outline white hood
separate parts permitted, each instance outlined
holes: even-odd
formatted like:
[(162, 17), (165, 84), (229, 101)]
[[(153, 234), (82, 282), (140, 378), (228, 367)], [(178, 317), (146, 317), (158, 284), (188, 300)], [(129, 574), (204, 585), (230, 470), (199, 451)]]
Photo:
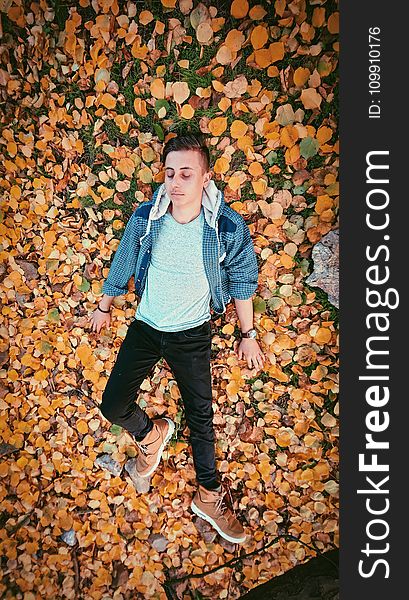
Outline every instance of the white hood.
[[(215, 229), (216, 221), (222, 199), (222, 192), (217, 187), (213, 180), (210, 181), (207, 187), (203, 189), (202, 198), (202, 205), (204, 209), (204, 215), (209, 225)], [(170, 199), (166, 191), (165, 185), (163, 182), (157, 190), (157, 196), (155, 200), (154, 205), (150, 213), (150, 219), (155, 220), (163, 216), (166, 212), (170, 203)]]

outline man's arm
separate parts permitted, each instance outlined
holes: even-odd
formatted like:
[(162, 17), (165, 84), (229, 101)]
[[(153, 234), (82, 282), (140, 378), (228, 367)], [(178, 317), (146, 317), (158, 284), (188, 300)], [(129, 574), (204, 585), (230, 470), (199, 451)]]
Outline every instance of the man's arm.
[[(259, 370), (263, 368), (265, 358), (256, 339), (242, 338), (239, 344), (237, 351), (239, 359), (246, 359), (249, 368), (255, 367)], [(252, 297), (245, 300), (234, 299), (236, 311), (240, 322), (241, 331), (244, 333), (253, 328), (253, 304)]]
[[(229, 292), (234, 301), (237, 314), (242, 332), (246, 332), (253, 328), (253, 302), (252, 298), (258, 286), (258, 268), (256, 256), (249, 229), (243, 218), (242, 223), (241, 231), (239, 230), (235, 239), (235, 246), (233, 251), (228, 258), (226, 265), (226, 270), (228, 277)], [(242, 338), (238, 347), (237, 351), (239, 359), (244, 358), (247, 362), (249, 368), (256, 367), (254, 368), (263, 369), (264, 356), (256, 339)]]
[(108, 309), (113, 300), (113, 297), (128, 293), (128, 283), (130, 279), (135, 272), (139, 249), (139, 240), (140, 236), (137, 224), (137, 211), (133, 212), (126, 226), (118, 247), (113, 258), (108, 275), (102, 286), (103, 297), (101, 299), (101, 308)]

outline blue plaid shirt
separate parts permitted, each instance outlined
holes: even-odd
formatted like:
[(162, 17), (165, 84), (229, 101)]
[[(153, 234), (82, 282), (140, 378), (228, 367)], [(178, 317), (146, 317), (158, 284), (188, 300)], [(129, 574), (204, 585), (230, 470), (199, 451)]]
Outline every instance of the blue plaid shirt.
[[(232, 299), (248, 299), (254, 294), (258, 286), (258, 269), (256, 257), (249, 229), (242, 216), (225, 204), (223, 192), (214, 187), (219, 195), (219, 202), (215, 206), (213, 214), (205, 220), (203, 234), (203, 254), (204, 266), (211, 293), (210, 309), (217, 313), (224, 313), (228, 302)], [(134, 276), (136, 294), (141, 297), (145, 287), (147, 271), (149, 269), (152, 246), (160, 232), (162, 217), (155, 217), (159, 187), (150, 201), (146, 201), (133, 212), (126, 226), (115, 254), (107, 277), (103, 284), (102, 293), (111, 296), (116, 296), (128, 293), (128, 280)]]

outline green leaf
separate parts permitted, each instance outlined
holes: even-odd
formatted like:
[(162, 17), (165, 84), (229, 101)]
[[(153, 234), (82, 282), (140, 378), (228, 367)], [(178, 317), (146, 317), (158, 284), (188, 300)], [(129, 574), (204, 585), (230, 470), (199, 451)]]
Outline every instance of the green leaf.
[(270, 151), (266, 156), (269, 165), (275, 164), (277, 162), (277, 158), (278, 158), (277, 152), (273, 151)]
[(253, 309), (255, 313), (262, 313), (266, 311), (266, 304), (265, 300), (258, 296), (256, 296), (253, 301)]
[(59, 312), (57, 308), (50, 309), (46, 317), (48, 321), (59, 323), (60, 319), (60, 317)]
[(154, 108), (156, 113), (158, 113), (161, 108), (163, 107), (167, 108), (166, 109), (167, 112), (170, 108), (170, 106), (167, 100), (165, 99), (157, 99), (155, 103), (155, 107)]
[(119, 435), (122, 431), (122, 427), (116, 424), (112, 424), (109, 431), (114, 435)]
[(310, 158), (316, 155), (319, 147), (319, 142), (315, 139), (308, 136), (302, 139), (300, 143), (300, 154), (306, 159)]
[(89, 282), (86, 278), (82, 277), (82, 279), (81, 284), (77, 286), (77, 289), (83, 292), (85, 292), (89, 291), (90, 287), (90, 283)]
[(105, 442), (102, 447), (103, 452), (106, 453), (111, 454), (114, 452), (118, 451), (117, 445), (106, 442)]
[(153, 126), (156, 133), (160, 141), (164, 141), (165, 136), (162, 128), (159, 124), (155, 123)]
[(297, 195), (302, 195), (306, 190), (308, 186), (302, 185), (298, 185), (300, 186), (294, 186), (293, 191), (294, 194)]

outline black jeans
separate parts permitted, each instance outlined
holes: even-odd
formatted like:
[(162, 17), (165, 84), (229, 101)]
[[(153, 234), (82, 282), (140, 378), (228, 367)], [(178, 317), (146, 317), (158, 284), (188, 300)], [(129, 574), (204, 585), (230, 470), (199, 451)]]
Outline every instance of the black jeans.
[(190, 431), (190, 440), (197, 480), (200, 484), (209, 489), (217, 487), (219, 483), (215, 462), (215, 436), (214, 432), (210, 365), (211, 335), (210, 320), (199, 326), (179, 332), (163, 332), (153, 328), (141, 320), (136, 319), (130, 324), (125, 338), (119, 350), (117, 358), (102, 396), (101, 411), (105, 418), (129, 431), (137, 441), (141, 441), (153, 427), (153, 422), (135, 401), (140, 385), (160, 358), (164, 357), (174, 375), (182, 396), (187, 424)]

